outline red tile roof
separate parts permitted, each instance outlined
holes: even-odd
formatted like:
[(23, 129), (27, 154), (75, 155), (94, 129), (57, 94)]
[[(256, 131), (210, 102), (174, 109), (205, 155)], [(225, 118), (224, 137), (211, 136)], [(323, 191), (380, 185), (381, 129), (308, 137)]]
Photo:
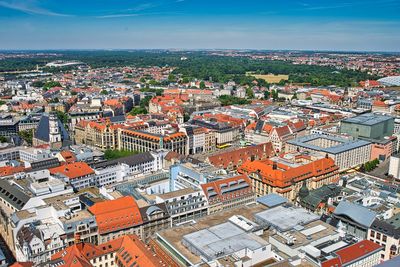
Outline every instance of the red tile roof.
[[(330, 158), (321, 158), (297, 167), (291, 167), (282, 163), (276, 163), (270, 160), (269, 159), (260, 161), (261, 160), (254, 161), (252, 162), (248, 161), (238, 168), (238, 173), (251, 174), (249, 173), (259, 172), (262, 178), (264, 183), (277, 187), (284, 188), (288, 186), (288, 182), (294, 181), (298, 182), (313, 177), (318, 177), (338, 170), (338, 168), (335, 164), (334, 160)], [(276, 165), (276, 169), (274, 169), (275, 163)]]
[[(159, 266), (163, 266), (163, 264), (157, 256), (152, 253), (136, 235), (127, 235), (116, 239), (96, 246), (90, 243), (78, 243), (54, 254), (51, 258), (52, 261), (59, 261), (63, 263), (58, 267), (89, 267), (93, 266), (90, 262), (91, 259), (97, 258), (115, 252), (115, 257), (123, 263), (123, 266), (131, 266), (135, 261), (137, 266), (147, 266), (152, 267)], [(129, 256), (125, 255), (129, 254)]]
[(12, 175), (16, 173), (22, 172), (26, 169), (22, 166), (16, 166), (18, 167), (9, 166), (2, 166), (4, 167), (0, 167), (0, 177), (5, 176), (7, 176)]
[[(206, 196), (209, 200), (213, 198), (213, 201), (217, 200), (222, 202), (222, 201), (235, 199), (235, 197), (242, 198), (244, 194), (253, 194), (251, 181), (247, 175), (238, 175), (238, 176), (222, 179), (204, 184), (201, 185), (202, 188)], [(225, 189), (232, 189), (227, 192), (222, 191)], [(244, 186), (247, 184), (247, 187)], [(240, 191), (240, 196), (239, 194)]]
[(339, 257), (342, 264), (346, 264), (355, 260), (359, 260), (371, 253), (374, 252), (378, 251), (383, 248), (379, 245), (369, 240), (363, 240), (359, 242), (350, 246), (344, 248), (335, 252), (338, 256)]
[(127, 196), (112, 200), (108, 200), (94, 204), (89, 210), (95, 217), (98, 225), (99, 232), (100, 234), (105, 233), (117, 231), (128, 228), (144, 223), (140, 214), (139, 208), (135, 200), (132, 196)]
[(49, 170), (52, 175), (57, 174), (62, 174), (66, 176), (70, 179), (74, 179), (78, 178), (95, 173), (94, 171), (87, 163), (83, 162), (74, 162), (76, 163), (72, 163), (53, 168), (49, 169)]
[(33, 266), (33, 262), (16, 262), (13, 264), (9, 266), (11, 267), (31, 267)]
[(264, 159), (270, 156), (274, 153), (272, 143), (268, 142), (270, 143), (265, 143), (254, 146), (250, 146), (245, 148), (238, 149), (233, 151), (222, 153), (208, 157), (208, 162), (217, 167), (227, 168), (230, 166), (239, 166), (247, 161), (250, 161), (253, 157), (256, 159)]
[(65, 161), (65, 162), (70, 163), (72, 163), (76, 161), (77, 159), (75, 155), (75, 154), (68, 150), (64, 150), (60, 152), (61, 155)]

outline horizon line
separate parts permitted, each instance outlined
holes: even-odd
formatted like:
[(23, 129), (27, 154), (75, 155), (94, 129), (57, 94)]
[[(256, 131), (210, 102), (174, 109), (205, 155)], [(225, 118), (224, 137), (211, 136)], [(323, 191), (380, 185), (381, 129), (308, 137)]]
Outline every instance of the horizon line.
[(35, 49), (31, 48), (21, 49), (20, 48), (16, 49), (0, 48), (0, 52), (24, 52), (47, 51), (128, 51), (132, 50), (137, 51), (155, 51), (159, 50), (164, 51), (223, 51), (254, 51), (267, 52), (272, 51), (277, 52), (281, 51), (284, 52), (289, 51), (294, 52), (298, 51), (299, 52), (337, 52), (344, 53), (348, 52), (355, 53), (393, 53), (395, 54), (400, 53), (400, 50), (396, 51), (374, 50), (356, 50), (348, 49), (350, 50), (340, 49), (336, 50), (332, 49), (268, 49), (246, 48), (45, 48)]

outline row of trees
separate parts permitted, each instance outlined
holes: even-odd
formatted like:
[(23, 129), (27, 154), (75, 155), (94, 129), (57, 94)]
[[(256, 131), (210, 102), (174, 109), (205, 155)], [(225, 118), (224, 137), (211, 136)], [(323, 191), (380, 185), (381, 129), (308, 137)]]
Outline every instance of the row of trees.
[(378, 166), (379, 162), (379, 160), (378, 159), (374, 159), (374, 160), (367, 162), (366, 163), (361, 165), (360, 170), (362, 172), (369, 172), (373, 170)]
[(109, 149), (104, 152), (104, 156), (106, 160), (111, 160), (120, 158), (132, 155), (138, 154), (138, 152), (137, 151), (119, 150), (113, 150)]

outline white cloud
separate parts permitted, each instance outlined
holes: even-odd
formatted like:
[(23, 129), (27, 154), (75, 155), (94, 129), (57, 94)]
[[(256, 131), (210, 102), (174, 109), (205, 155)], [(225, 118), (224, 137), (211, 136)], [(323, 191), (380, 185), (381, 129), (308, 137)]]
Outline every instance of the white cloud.
[(55, 16), (67, 17), (71, 15), (54, 12), (50, 10), (42, 8), (36, 5), (35, 1), (11, 1), (13, 2), (7, 1), (0, 1), (0, 7), (19, 11), (28, 14), (34, 15)]

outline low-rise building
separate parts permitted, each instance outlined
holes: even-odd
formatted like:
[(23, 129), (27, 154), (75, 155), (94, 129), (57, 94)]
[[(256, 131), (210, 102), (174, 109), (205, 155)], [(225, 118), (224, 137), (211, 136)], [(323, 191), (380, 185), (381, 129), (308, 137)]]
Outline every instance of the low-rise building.
[(377, 244), (382, 246), (383, 248), (381, 252), (380, 259), (384, 261), (394, 258), (400, 254), (400, 214), (398, 213), (391, 218), (386, 220), (375, 219), (368, 231), (367, 239), (376, 243)]
[(251, 180), (245, 175), (240, 175), (234, 177), (221, 179), (216, 181), (209, 182), (201, 185), (201, 187), (207, 199), (208, 203), (208, 214), (216, 213), (220, 212), (224, 210), (246, 205), (255, 202), (255, 194), (252, 188)]
[(85, 188), (91, 186), (94, 182), (95, 172), (89, 165), (84, 162), (76, 162), (49, 169), (50, 173), (55, 176), (68, 182), (72, 186), (76, 189), (80, 189)]
[(179, 225), (179, 224), (198, 219), (207, 215), (208, 213), (208, 207), (207, 200), (202, 190), (190, 188), (186, 188), (178, 190), (156, 196), (156, 203), (165, 203), (169, 214), (171, 218), (171, 226)]
[(88, 266), (94, 266), (98, 267), (103, 266), (113, 267), (120, 266), (139, 266), (158, 267), (165, 266), (165, 264), (162, 260), (162, 255), (155, 254), (155, 251), (151, 251), (136, 235), (126, 235), (100, 245), (96, 245), (81, 241), (79, 235), (77, 235), (75, 244), (64, 249), (52, 256), (50, 261), (45, 263), (50, 267)]

